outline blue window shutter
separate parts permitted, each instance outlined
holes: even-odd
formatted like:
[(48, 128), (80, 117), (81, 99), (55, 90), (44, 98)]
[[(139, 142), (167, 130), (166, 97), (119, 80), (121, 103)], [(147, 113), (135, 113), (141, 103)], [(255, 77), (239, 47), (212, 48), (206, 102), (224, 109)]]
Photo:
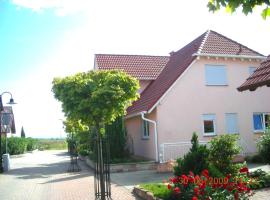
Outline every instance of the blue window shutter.
[(231, 134), (238, 133), (239, 133), (238, 127), (238, 123), (237, 114), (235, 113), (227, 113), (225, 114), (226, 122), (227, 133)]
[(263, 115), (261, 114), (253, 114), (253, 122), (254, 130), (263, 130), (263, 117), (262, 119)]
[(206, 85), (226, 85), (228, 84), (227, 79), (227, 74), (226, 67), (223, 65), (205, 65), (205, 77)]

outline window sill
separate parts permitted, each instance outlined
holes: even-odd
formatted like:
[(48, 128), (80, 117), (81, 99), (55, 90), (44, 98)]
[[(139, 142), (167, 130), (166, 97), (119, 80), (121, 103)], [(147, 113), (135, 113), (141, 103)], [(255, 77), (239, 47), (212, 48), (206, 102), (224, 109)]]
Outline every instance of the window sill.
[(203, 137), (211, 137), (216, 136), (218, 135), (214, 133), (210, 134), (209, 133), (207, 134), (206, 134), (204, 132)]
[(149, 140), (151, 138), (149, 137), (142, 137), (141, 140)]
[(254, 134), (264, 134), (266, 132), (262, 130), (260, 131), (253, 131)]
[(230, 86), (227, 84), (223, 84), (217, 85), (219, 84), (212, 84), (214, 85), (210, 84), (206, 84), (206, 86)]

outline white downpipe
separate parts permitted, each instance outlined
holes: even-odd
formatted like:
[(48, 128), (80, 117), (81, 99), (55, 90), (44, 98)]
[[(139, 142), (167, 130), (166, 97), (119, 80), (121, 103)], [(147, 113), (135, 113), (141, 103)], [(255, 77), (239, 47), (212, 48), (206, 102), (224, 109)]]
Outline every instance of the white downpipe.
[(154, 125), (154, 134), (155, 148), (155, 152), (156, 162), (159, 162), (158, 151), (158, 145), (157, 130), (157, 125), (156, 121), (155, 121), (145, 118), (144, 114), (146, 113), (142, 112), (141, 111), (141, 115), (142, 119), (151, 123)]

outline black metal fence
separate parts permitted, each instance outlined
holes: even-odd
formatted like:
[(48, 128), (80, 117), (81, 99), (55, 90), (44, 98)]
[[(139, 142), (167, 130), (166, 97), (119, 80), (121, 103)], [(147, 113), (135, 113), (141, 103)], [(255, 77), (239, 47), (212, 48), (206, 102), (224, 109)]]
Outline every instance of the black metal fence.
[(77, 172), (81, 170), (81, 169), (78, 163), (78, 155), (76, 142), (73, 140), (68, 142), (68, 149), (70, 156), (70, 165), (68, 169), (68, 172)]
[(103, 138), (99, 136), (95, 139), (94, 148), (94, 154), (96, 163), (95, 166), (95, 174), (94, 178), (95, 190), (95, 196), (96, 200), (104, 200), (111, 199), (111, 194), (110, 173), (110, 151), (108, 138)]

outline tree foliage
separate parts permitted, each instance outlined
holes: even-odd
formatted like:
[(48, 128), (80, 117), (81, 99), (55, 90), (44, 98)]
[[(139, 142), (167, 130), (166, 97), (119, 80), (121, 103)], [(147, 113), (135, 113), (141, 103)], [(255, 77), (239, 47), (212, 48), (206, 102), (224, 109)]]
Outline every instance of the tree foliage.
[(100, 127), (105, 124), (113, 122), (116, 118), (125, 114), (127, 107), (131, 105), (133, 101), (137, 99), (139, 95), (137, 92), (139, 85), (138, 81), (134, 78), (126, 74), (125, 72), (116, 70), (111, 70), (109, 71), (93, 71), (78, 73), (72, 76), (68, 76), (64, 78), (55, 78), (53, 81), (53, 86), (52, 90), (56, 99), (62, 102), (62, 108), (67, 118), (72, 120), (79, 121), (83, 124), (90, 126)]
[(241, 7), (242, 8), (242, 12), (247, 15), (247, 14), (252, 13), (255, 7), (258, 6), (263, 6), (264, 8), (261, 14), (264, 19), (265, 19), (270, 16), (270, 1), (268, 0), (209, 0), (208, 5), (207, 5), (210, 11), (215, 11), (220, 10), (221, 7), (225, 7), (227, 11), (231, 12), (232, 13), (236, 11), (236, 9)]
[(26, 137), (23, 126), (21, 129), (21, 138), (25, 138)]

